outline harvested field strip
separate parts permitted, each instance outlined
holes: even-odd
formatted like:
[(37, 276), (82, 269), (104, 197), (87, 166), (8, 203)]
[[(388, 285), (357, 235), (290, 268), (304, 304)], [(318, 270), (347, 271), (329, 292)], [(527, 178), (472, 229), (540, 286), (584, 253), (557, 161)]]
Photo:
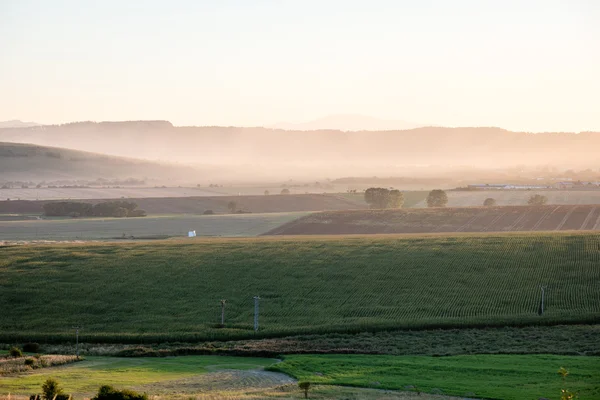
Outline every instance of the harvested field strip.
[[(111, 244), (97, 244), (5, 247), (0, 262), (0, 307), (5, 318), (0, 319), (0, 340), (56, 342), (72, 338), (72, 333), (66, 327), (82, 323), (86, 328), (81, 340), (100, 342), (192, 341), (277, 336), (298, 333), (350, 332), (410, 328), (546, 325), (596, 321), (600, 316), (600, 248), (597, 234), (546, 233), (542, 234), (465, 234), (457, 235), (231, 239)], [(260, 330), (257, 335), (252, 331), (253, 311), (252, 296), (261, 295)], [(219, 301), (227, 298), (225, 330), (215, 327), (220, 318)], [(540, 285), (547, 285), (545, 313), (539, 316)]]
[[(276, 228), (265, 235), (361, 234), (386, 233), (422, 233), (445, 232), (499, 232), (522, 231), (583, 230), (591, 226), (598, 207), (593, 205), (567, 206), (554, 206), (485, 207), (385, 210), (361, 210), (325, 212), (312, 214)], [(600, 229), (600, 215), (592, 228)]]

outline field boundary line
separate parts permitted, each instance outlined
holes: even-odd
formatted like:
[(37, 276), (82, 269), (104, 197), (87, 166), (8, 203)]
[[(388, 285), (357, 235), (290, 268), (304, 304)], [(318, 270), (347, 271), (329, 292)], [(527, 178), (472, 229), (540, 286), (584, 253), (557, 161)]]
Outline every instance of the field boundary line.
[(596, 211), (597, 207), (593, 207), (586, 217), (581, 226), (579, 229), (580, 230), (585, 230), (585, 228), (589, 222), (592, 218), (593, 213)]
[(592, 229), (593, 230), (598, 230), (600, 227), (600, 214), (597, 218), (597, 219)]
[(578, 207), (577, 205), (576, 205), (572, 207), (563, 218), (559, 224), (554, 230), (556, 231), (561, 229), (565, 224), (572, 214)]

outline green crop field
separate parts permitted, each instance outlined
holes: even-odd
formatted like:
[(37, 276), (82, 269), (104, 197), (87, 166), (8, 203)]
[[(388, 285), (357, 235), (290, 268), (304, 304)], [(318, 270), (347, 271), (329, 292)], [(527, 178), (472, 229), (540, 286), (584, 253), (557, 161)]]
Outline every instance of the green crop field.
[[(298, 333), (352, 332), (383, 329), (522, 325), (594, 322), (600, 317), (600, 238), (595, 233), (530, 234), (468, 234), (456, 235), (214, 239), (145, 242), (11, 246), (0, 248), (0, 341), (24, 340), (61, 341), (72, 338), (71, 325), (84, 325), (82, 340), (119, 343), (168, 340), (191, 341), (216, 338), (228, 339), (253, 337), (253, 296), (260, 295), (260, 337)], [(226, 328), (219, 329), (220, 299), (226, 299)], [(544, 315), (540, 315), (540, 284), (546, 287)]]
[[(285, 357), (285, 361), (268, 369), (283, 372), (300, 380), (309, 381), (313, 383), (352, 386), (444, 393), (450, 395), (481, 398), (512, 400), (533, 400), (543, 398), (558, 399), (562, 388), (578, 393), (581, 399), (600, 399), (600, 357), (559, 356), (551, 355), (482, 355), (439, 357), (407, 356), (337, 355), (291, 355)], [(560, 367), (566, 368), (569, 372), (564, 384), (557, 372)]]
[(0, 221), (0, 241), (67, 240), (90, 240), (115, 239), (123, 237), (146, 238), (158, 237), (187, 236), (188, 231), (195, 230), (198, 236), (256, 236), (307, 214), (306, 212), (289, 212), (287, 213), (250, 214), (200, 215), (180, 214), (176, 215), (150, 216), (142, 218), (102, 218)]

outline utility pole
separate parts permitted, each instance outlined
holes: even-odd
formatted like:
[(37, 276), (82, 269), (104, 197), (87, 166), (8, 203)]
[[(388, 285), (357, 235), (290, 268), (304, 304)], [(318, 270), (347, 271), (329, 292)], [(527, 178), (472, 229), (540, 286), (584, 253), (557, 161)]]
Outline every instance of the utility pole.
[(221, 301), (220, 299), (221, 307), (221, 326), (224, 327), (225, 315), (225, 309), (226, 299), (222, 299)]
[(71, 328), (76, 330), (76, 355), (78, 359), (79, 357), (79, 343), (78, 339), (79, 335), (79, 330), (82, 328), (79, 326), (74, 326)]
[(542, 285), (540, 285), (541, 293), (541, 304), (540, 315), (543, 315), (544, 311), (544, 307), (545, 293), (546, 286)]
[(255, 296), (253, 297), (254, 301), (254, 331), (257, 332), (259, 328), (258, 318), (259, 316), (259, 302), (260, 298), (259, 296)]

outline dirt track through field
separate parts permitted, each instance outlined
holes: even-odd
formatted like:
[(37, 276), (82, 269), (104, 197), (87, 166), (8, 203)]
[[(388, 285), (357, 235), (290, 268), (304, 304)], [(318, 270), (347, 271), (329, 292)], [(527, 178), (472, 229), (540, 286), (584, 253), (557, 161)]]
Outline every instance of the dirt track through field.
[(284, 374), (257, 369), (258, 370), (221, 370), (187, 378), (136, 387), (136, 390), (157, 393), (200, 393), (212, 391), (245, 391), (269, 389), (283, 385), (296, 383), (296, 380)]

